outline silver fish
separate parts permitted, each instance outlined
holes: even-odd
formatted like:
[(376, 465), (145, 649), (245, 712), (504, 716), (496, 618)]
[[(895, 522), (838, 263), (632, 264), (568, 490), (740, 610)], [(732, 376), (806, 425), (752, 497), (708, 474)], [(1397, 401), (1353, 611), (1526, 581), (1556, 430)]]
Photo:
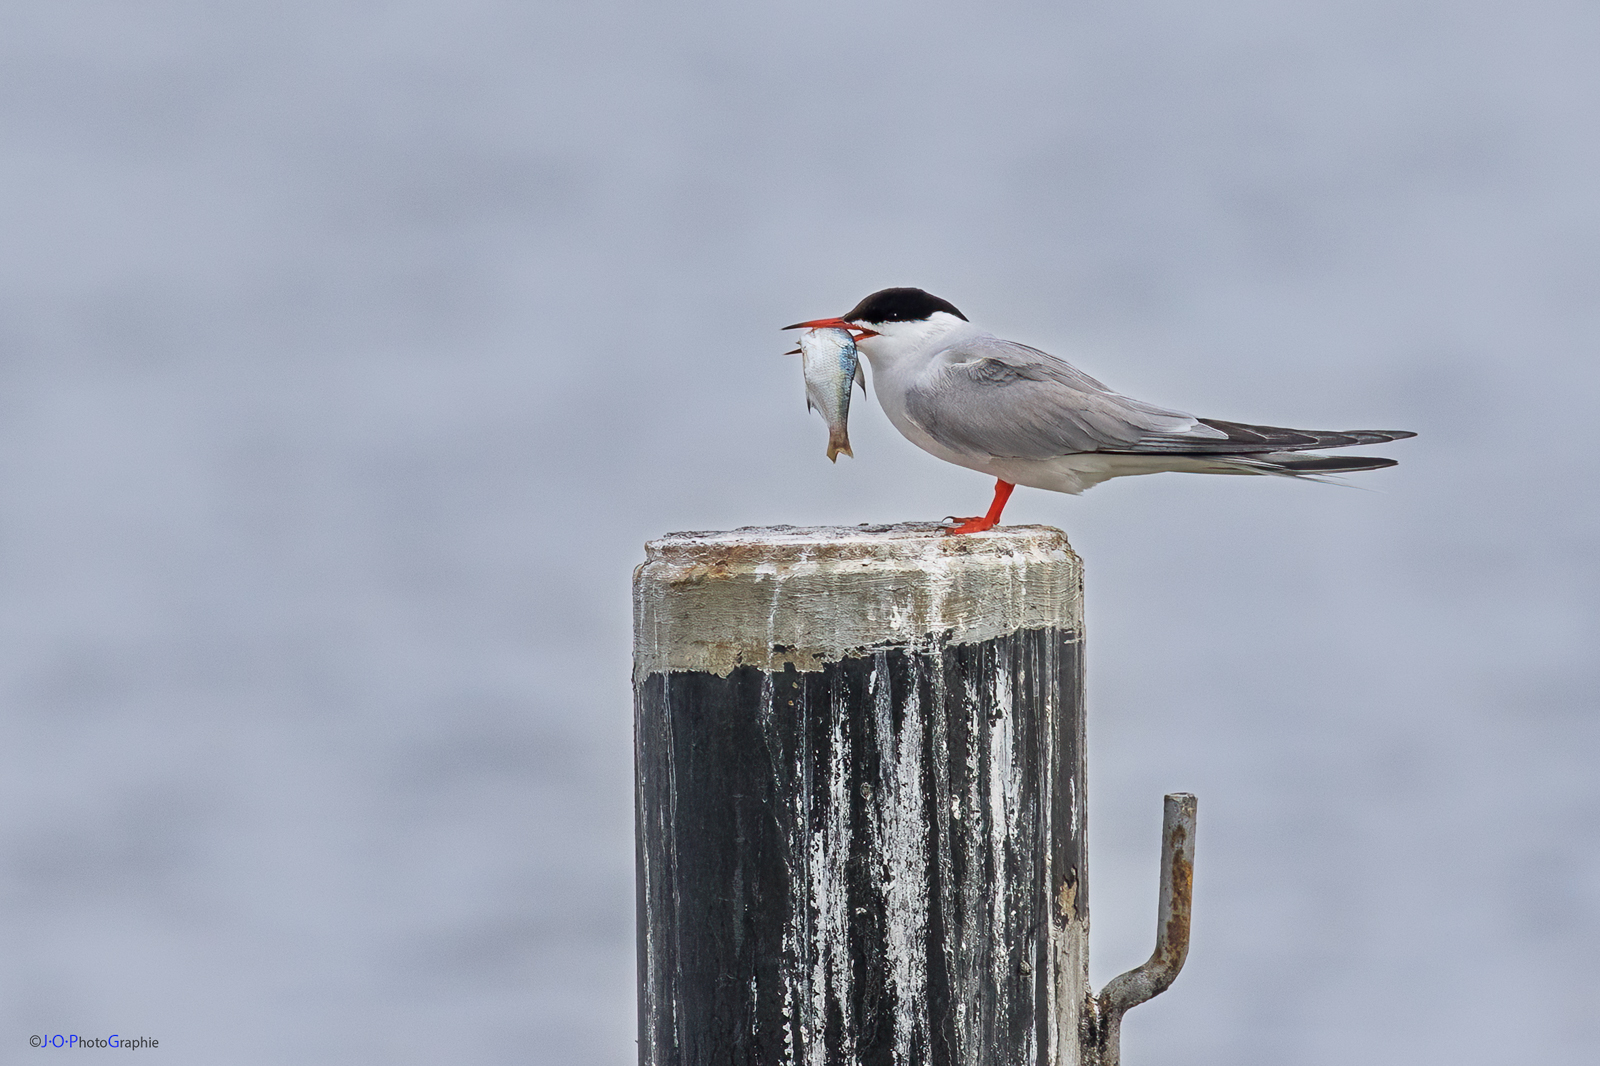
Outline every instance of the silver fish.
[(817, 328), (801, 334), (800, 343), (808, 409), (820, 411), (829, 428), (828, 458), (834, 462), (840, 452), (853, 457), (847, 434), (847, 423), (852, 381), (866, 388), (854, 340), (849, 331), (839, 328)]

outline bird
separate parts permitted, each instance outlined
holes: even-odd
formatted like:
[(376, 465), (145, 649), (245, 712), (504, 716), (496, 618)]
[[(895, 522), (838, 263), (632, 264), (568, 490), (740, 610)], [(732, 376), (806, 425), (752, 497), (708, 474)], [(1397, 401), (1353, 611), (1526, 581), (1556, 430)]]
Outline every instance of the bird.
[(1311, 449), (1377, 444), (1416, 436), (1401, 430), (1318, 431), (1249, 424), (1195, 416), (1120, 394), (1055, 355), (982, 331), (951, 303), (916, 287), (895, 287), (872, 293), (843, 315), (800, 322), (783, 329), (848, 328), (871, 369), (872, 389), (891, 423), (912, 443), (942, 460), (996, 477), (993, 501), (985, 515), (951, 519), (950, 534), (973, 534), (995, 527), (1016, 485), (1076, 495), (1111, 478), (1168, 471), (1309, 478), (1395, 466), (1398, 461), (1380, 457), (1305, 454)]

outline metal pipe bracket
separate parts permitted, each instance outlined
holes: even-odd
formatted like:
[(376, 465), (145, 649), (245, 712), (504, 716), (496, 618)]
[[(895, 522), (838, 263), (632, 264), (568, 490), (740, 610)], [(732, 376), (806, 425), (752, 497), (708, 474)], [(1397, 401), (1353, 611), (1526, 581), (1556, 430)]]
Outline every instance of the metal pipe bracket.
[(1120, 1066), (1120, 1033), (1122, 1017), (1128, 1010), (1156, 996), (1172, 985), (1184, 965), (1189, 948), (1197, 804), (1194, 794), (1178, 793), (1165, 795), (1160, 891), (1155, 952), (1144, 964), (1109, 981), (1098, 996), (1090, 996), (1084, 1012), (1084, 1045), (1093, 1066)]

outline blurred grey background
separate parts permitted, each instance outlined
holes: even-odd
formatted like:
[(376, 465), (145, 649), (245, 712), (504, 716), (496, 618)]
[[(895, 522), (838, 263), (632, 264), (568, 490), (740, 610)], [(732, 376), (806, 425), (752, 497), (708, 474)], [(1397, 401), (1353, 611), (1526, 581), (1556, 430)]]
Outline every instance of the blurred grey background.
[(779, 325), (841, 311), (883, 285), (923, 285), (996, 332), (1061, 353), (1124, 392), (1216, 417), (1322, 428), (1415, 428), (1421, 438), (1380, 448), (1403, 464), (1337, 488), (1267, 479), (1128, 478), (1078, 498), (1021, 490), (1007, 519), (1064, 526), (1086, 561), (1089, 582), (1094, 975), (1100, 983), (1150, 951), (1161, 793), (1186, 788), (1202, 797), (1196, 938), (1184, 978), (1127, 1024), (1130, 1064), (1590, 1063), (1600, 1034), (1600, 903), (1597, 369), (1600, 317), (1600, 9), (1578, 0), (1361, 0), (1021, 3), (732, 3), (11, 0), (0, 5), (0, 703), (0, 1061), (21, 1059), (30, 1033), (153, 1035), (167, 1064), (628, 1063), (634, 1056), (629, 579), (646, 539), (670, 530), (935, 518), (984, 508), (991, 483), (915, 451), (864, 401), (852, 427), (857, 459), (830, 466)]

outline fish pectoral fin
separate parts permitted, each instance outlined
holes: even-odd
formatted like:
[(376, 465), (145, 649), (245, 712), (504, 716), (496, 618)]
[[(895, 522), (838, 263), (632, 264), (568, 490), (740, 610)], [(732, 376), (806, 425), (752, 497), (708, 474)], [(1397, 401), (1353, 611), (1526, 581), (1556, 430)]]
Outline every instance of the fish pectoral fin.
[(854, 377), (854, 381), (861, 389), (865, 394), (866, 390), (866, 383), (864, 374), (859, 363), (858, 363)]

